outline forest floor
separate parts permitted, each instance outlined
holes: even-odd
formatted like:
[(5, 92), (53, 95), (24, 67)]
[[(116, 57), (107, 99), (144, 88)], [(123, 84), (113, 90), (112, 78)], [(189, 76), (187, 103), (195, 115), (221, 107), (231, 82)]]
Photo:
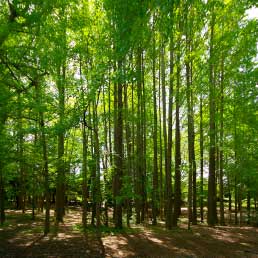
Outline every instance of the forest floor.
[(192, 226), (191, 230), (187, 230), (187, 224), (182, 222), (179, 227), (169, 231), (165, 230), (163, 225), (152, 226), (150, 225), (133, 226), (120, 231), (111, 228), (103, 227), (101, 237), (92, 226), (85, 232), (82, 231), (81, 224), (81, 209), (74, 208), (69, 210), (65, 217), (64, 223), (60, 223), (58, 227), (51, 225), (51, 231), (49, 235), (44, 237), (42, 233), (43, 223), (43, 215), (37, 215), (36, 220), (31, 220), (31, 215), (28, 213), (23, 214), (19, 211), (7, 210), (7, 220), (3, 227), (0, 227), (0, 257), (120, 257), (219, 257), (258, 257), (258, 228), (243, 226), (217, 226), (212, 228), (205, 225)]

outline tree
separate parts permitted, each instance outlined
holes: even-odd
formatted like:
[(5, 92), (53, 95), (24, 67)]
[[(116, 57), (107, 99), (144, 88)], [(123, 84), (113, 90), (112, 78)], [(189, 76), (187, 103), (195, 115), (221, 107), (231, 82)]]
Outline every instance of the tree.
[(217, 222), (216, 213), (216, 191), (215, 168), (215, 93), (214, 70), (214, 36), (215, 16), (215, 12), (213, 6), (211, 10), (210, 31), (210, 38), (209, 61), (209, 140), (210, 138), (209, 147), (209, 167), (208, 190), (208, 223), (211, 227)]

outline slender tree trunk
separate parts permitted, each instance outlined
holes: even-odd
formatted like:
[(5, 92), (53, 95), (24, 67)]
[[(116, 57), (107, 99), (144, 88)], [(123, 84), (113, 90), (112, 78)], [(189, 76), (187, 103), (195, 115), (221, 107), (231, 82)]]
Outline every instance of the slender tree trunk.
[(44, 179), (45, 177), (44, 183), (45, 193), (46, 203), (45, 207), (46, 211), (45, 216), (45, 220), (44, 235), (46, 235), (49, 233), (50, 225), (50, 200), (49, 181), (48, 160), (47, 147), (46, 137), (45, 133), (44, 116), (43, 112), (40, 112), (40, 123), (42, 142), (43, 153), (44, 169)]
[(48, 155), (47, 144), (47, 140), (45, 131), (45, 127), (44, 114), (42, 104), (43, 104), (42, 99), (42, 95), (41, 86), (37, 78), (34, 82), (35, 89), (36, 95), (36, 100), (39, 106), (39, 112), (38, 110), (39, 120), (40, 137), (42, 148), (42, 153), (43, 167), (44, 187), (44, 193), (46, 202), (45, 205), (45, 209), (46, 209), (45, 213), (44, 234), (45, 235), (49, 234), (50, 226), (50, 199), (49, 180)]
[(94, 118), (94, 106), (93, 108), (94, 103), (91, 103), (89, 107), (89, 119), (91, 128), (90, 132), (91, 152), (91, 163), (90, 167), (91, 173), (91, 178), (90, 182), (91, 188), (91, 209), (92, 207), (91, 214), (91, 225), (95, 225), (96, 214), (97, 202), (97, 196), (96, 198), (97, 193), (96, 184), (97, 179), (96, 163), (95, 144), (94, 139), (95, 141), (94, 130), (93, 122)]
[[(131, 160), (132, 168), (132, 179), (133, 187), (132, 191), (134, 192), (135, 195), (137, 192), (137, 184), (136, 180), (137, 172), (137, 158), (135, 154), (135, 137), (136, 139), (135, 132), (135, 106), (134, 102), (135, 96), (134, 84), (132, 81), (131, 103), (132, 105), (132, 112), (133, 116), (132, 123), (132, 156)], [(131, 57), (132, 63), (133, 65), (133, 57)], [(137, 202), (137, 198), (135, 198), (135, 202)]]
[(82, 201), (83, 207), (82, 222), (84, 229), (87, 227), (87, 217), (88, 203), (87, 198), (88, 200), (88, 190), (87, 171), (88, 173), (87, 165), (88, 167), (87, 163), (88, 141), (88, 135), (86, 131), (86, 111), (84, 111), (83, 114), (83, 125), (82, 131), (83, 151), (83, 155), (82, 174), (83, 179), (82, 186)]
[[(192, 90), (193, 84), (193, 61), (191, 61), (190, 66), (190, 78), (191, 84), (190, 82), (191, 87), (190, 94), (190, 103), (191, 123), (191, 145), (192, 165), (192, 186), (193, 204), (192, 223), (194, 225), (198, 224), (197, 223), (197, 195), (196, 176), (196, 168), (195, 149), (195, 139), (194, 120), (194, 111), (193, 106), (194, 108), (193, 92), (193, 88)], [(190, 50), (192, 52), (191, 48)], [(191, 43), (190, 46), (191, 47)]]
[(102, 91), (103, 101), (103, 106), (104, 124), (104, 137), (105, 151), (103, 159), (103, 163), (104, 181), (105, 192), (104, 195), (104, 208), (105, 220), (104, 222), (105, 226), (108, 226), (108, 182), (107, 178), (108, 168), (108, 129), (107, 120), (106, 107), (105, 94), (105, 90), (103, 86), (103, 93)]
[[(228, 206), (229, 220), (229, 224), (231, 224), (231, 220), (232, 204), (231, 190), (231, 186), (229, 173), (226, 174), (227, 180), (227, 186), (228, 190), (229, 202)], [(225, 162), (227, 162), (227, 157), (225, 157)]]
[(155, 35), (154, 24), (153, 27), (153, 32), (152, 30), (153, 36), (153, 49), (152, 70), (153, 90), (152, 88), (153, 98), (153, 113), (154, 111), (153, 122), (154, 126), (153, 131), (153, 151), (154, 155), (153, 164), (153, 175), (152, 184), (153, 188), (152, 197), (152, 224), (155, 225), (157, 224), (157, 212), (158, 192), (158, 155), (157, 136), (158, 138), (157, 131), (157, 110), (156, 89), (156, 52)]
[(224, 61), (222, 57), (221, 66), (221, 74), (220, 93), (220, 138), (219, 165), (220, 165), (219, 170), (219, 183), (220, 189), (219, 187), (220, 193), (220, 224), (223, 225), (225, 224), (224, 213), (224, 184), (223, 180), (224, 172), (224, 154), (223, 150), (224, 144), (224, 120), (223, 116), (224, 112)]
[[(82, 71), (82, 65), (81, 56), (80, 59), (80, 71), (81, 91), (83, 103), (83, 109), (82, 134), (83, 155), (82, 162), (82, 223), (84, 230), (85, 230), (87, 226), (88, 206), (88, 155), (88, 134), (86, 130), (87, 130), (87, 121), (86, 119), (87, 109), (85, 101), (85, 89), (83, 88)], [(86, 67), (87, 69), (87, 64)]]
[(211, 32), (210, 33), (210, 49), (209, 72), (209, 136), (210, 140), (209, 147), (209, 166), (208, 189), (208, 225), (213, 226), (217, 222), (216, 215), (216, 190), (215, 161), (215, 148), (216, 150), (215, 141), (215, 94), (214, 71), (213, 64), (214, 60), (213, 47), (214, 33), (215, 17), (213, 9), (211, 15), (212, 15), (210, 27)]
[[(2, 226), (5, 221), (6, 216), (5, 215), (5, 191), (4, 174), (4, 165), (2, 159), (2, 154), (4, 150), (1, 149), (2, 146), (0, 144), (0, 223)], [(0, 128), (0, 139), (4, 139), (4, 132), (3, 134), (6, 119), (7, 117), (6, 112), (5, 114), (1, 114), (0, 121), (1, 121)]]
[(143, 200), (142, 191), (142, 173), (143, 169), (142, 158), (143, 149), (142, 128), (142, 84), (141, 59), (141, 49), (139, 48), (137, 52), (137, 105), (137, 143), (137, 147), (136, 151), (137, 155), (136, 184), (136, 196), (137, 194), (136, 201), (136, 224), (139, 224), (141, 221), (141, 209)]
[(237, 226), (238, 222), (238, 202), (239, 192), (238, 183), (239, 183), (237, 170), (238, 160), (237, 145), (238, 141), (237, 128), (236, 108), (235, 90), (234, 88), (234, 105), (233, 109), (234, 109), (233, 113), (234, 119), (234, 151), (235, 167), (234, 184), (234, 192), (235, 196), (234, 201), (235, 207), (235, 223)]
[[(58, 112), (59, 116), (59, 120), (58, 141), (58, 155), (57, 176), (56, 199), (56, 221), (59, 222), (63, 222), (63, 218), (65, 213), (65, 174), (64, 151), (64, 120), (65, 98), (65, 87), (64, 85), (66, 77), (65, 72), (65, 67), (64, 65), (61, 67), (59, 67), (58, 72), (58, 84), (57, 82), (58, 90), (58, 94), (59, 108)], [(62, 69), (62, 73), (61, 75), (61, 71)]]
[[(115, 210), (115, 227), (118, 228), (122, 228), (122, 208), (121, 191), (122, 187), (123, 165), (123, 118), (122, 114), (123, 102), (123, 91), (122, 78), (120, 77), (118, 81), (117, 88), (116, 92), (115, 90), (113, 94), (117, 94), (116, 112), (115, 123), (114, 138), (116, 139), (114, 148), (115, 152), (115, 160), (114, 158), (115, 166), (115, 196), (116, 200), (115, 205), (116, 205)], [(118, 60), (118, 69), (121, 73), (122, 71), (122, 62)]]
[[(117, 153), (116, 154), (117, 139), (116, 135), (118, 114), (118, 103), (117, 92), (118, 90), (117, 83), (115, 80), (113, 87), (113, 103), (114, 115), (113, 119), (114, 123), (114, 128), (113, 132), (114, 136), (113, 135), (114, 141), (114, 160), (113, 158), (114, 169), (112, 181), (113, 197), (113, 222), (115, 222), (116, 218), (115, 219), (116, 215), (117, 189), (117, 179), (115, 167), (116, 165), (115, 160)], [(116, 72), (117, 68), (116, 60), (113, 65), (114, 73)]]
[(201, 94), (200, 101), (200, 178), (200, 212), (201, 222), (205, 221), (204, 220), (204, 205), (203, 201), (204, 193), (203, 189), (204, 179), (203, 175), (204, 169), (204, 159), (203, 154), (204, 144), (203, 127), (203, 97)]
[(247, 195), (247, 224), (250, 225), (251, 215), (251, 198), (250, 191), (248, 188)]
[(166, 177), (165, 184), (165, 219), (166, 227), (167, 229), (171, 229), (172, 225), (172, 208), (171, 206), (170, 208), (172, 191), (171, 186), (171, 173), (169, 173), (168, 160), (168, 143), (167, 130), (166, 99), (166, 93), (165, 72), (165, 46), (163, 41), (162, 40), (161, 51), (161, 76), (162, 96), (162, 108), (163, 114), (162, 112), (163, 122), (163, 135), (164, 147), (165, 167), (165, 179)]
[(99, 228), (101, 223), (100, 219), (101, 213), (101, 198), (100, 179), (100, 151), (99, 142), (98, 123), (97, 105), (97, 101), (96, 99), (94, 104), (93, 102), (93, 121), (94, 141), (94, 158), (95, 164), (94, 168), (96, 172), (95, 185), (94, 190), (95, 188), (95, 194), (96, 212), (96, 224), (97, 228)]
[(238, 199), (239, 215), (239, 226), (241, 226), (243, 222), (243, 218), (242, 203), (242, 197), (243, 197), (242, 195), (243, 191), (242, 187), (242, 183), (240, 180), (240, 186)]
[(234, 207), (235, 221), (235, 225), (239, 224), (238, 223), (238, 193), (237, 182), (237, 178), (235, 175), (234, 190), (235, 193), (234, 200), (235, 198), (234, 203)]
[(173, 74), (174, 70), (174, 47), (173, 36), (170, 36), (170, 66), (170, 70), (169, 91), (169, 97), (168, 118), (168, 142), (167, 149), (168, 147), (167, 154), (167, 168), (166, 166), (167, 171), (166, 172), (167, 176), (166, 176), (168, 191), (168, 197), (167, 201), (168, 201), (167, 209), (169, 222), (168, 223), (168, 229), (172, 228), (173, 213), (172, 212), (173, 206), (172, 191), (173, 193), (172, 186), (172, 122), (173, 102), (173, 82), (174, 78)]
[[(32, 220), (35, 220), (35, 216), (36, 200), (36, 192), (37, 176), (37, 168), (38, 164), (35, 163), (32, 169), (32, 184), (33, 182), (32, 191)], [(37, 149), (38, 139), (38, 135), (37, 130), (34, 135), (34, 144), (35, 152)], [(35, 125), (37, 129), (38, 123), (35, 124)]]
[[(188, 229), (190, 229), (190, 227), (192, 220), (192, 202), (193, 204), (192, 195), (192, 183), (193, 165), (192, 146), (192, 129), (191, 110), (191, 105), (190, 101), (191, 91), (190, 86), (191, 88), (190, 81), (190, 66), (188, 60), (186, 63), (186, 78), (187, 90), (186, 88), (187, 94), (187, 107), (188, 127), (188, 156), (189, 162), (188, 181)], [(189, 39), (185, 40), (188, 41), (188, 40)]]
[(21, 92), (18, 92), (18, 141), (19, 169), (19, 180), (18, 199), (18, 208), (22, 210), (22, 213), (25, 213), (25, 198), (26, 193), (25, 188), (25, 173), (24, 154), (24, 139), (23, 128), (22, 113)]
[(142, 173), (141, 178), (142, 176), (141, 185), (141, 193), (142, 199), (141, 212), (141, 222), (143, 222), (145, 218), (145, 215), (148, 214), (147, 199), (147, 194), (145, 185), (146, 177), (146, 107), (145, 92), (144, 73), (144, 64), (143, 51), (141, 51), (141, 72), (142, 92), (142, 103), (141, 101), (142, 108), (141, 106), (142, 114), (141, 132), (142, 134), (142, 154), (141, 154), (143, 166), (142, 167)]
[(1, 160), (1, 156), (0, 159), (0, 223), (2, 226), (5, 221), (5, 191), (4, 186), (3, 169), (3, 164)]
[(159, 178), (159, 183), (160, 205), (160, 217), (162, 221), (164, 218), (164, 198), (163, 179), (163, 152), (162, 133), (162, 118), (161, 97), (162, 93), (161, 86), (161, 57), (159, 53), (159, 103), (158, 101), (159, 105), (159, 173), (160, 171)]
[(112, 120), (111, 113), (111, 83), (110, 68), (109, 70), (109, 74), (108, 91), (108, 133), (109, 149), (110, 165), (111, 167), (113, 164), (112, 147), (112, 135), (111, 124)]
[(177, 221), (181, 213), (181, 167), (180, 169), (181, 163), (181, 152), (180, 121), (180, 76), (181, 72), (180, 61), (180, 55), (179, 48), (180, 44), (178, 41), (177, 66), (177, 71), (176, 78), (177, 76), (176, 89), (176, 100), (175, 98), (176, 106), (176, 119), (175, 140), (175, 181), (174, 183), (175, 195), (173, 223), (174, 226), (177, 226)]

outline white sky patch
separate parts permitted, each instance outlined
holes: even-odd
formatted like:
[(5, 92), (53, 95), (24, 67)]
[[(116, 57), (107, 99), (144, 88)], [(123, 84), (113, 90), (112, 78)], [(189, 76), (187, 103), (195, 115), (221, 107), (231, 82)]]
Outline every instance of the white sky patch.
[(258, 8), (254, 7), (251, 8), (247, 10), (246, 9), (246, 13), (247, 19), (258, 19)]
[(70, 47), (73, 48), (76, 46), (76, 43), (73, 39), (69, 44)]

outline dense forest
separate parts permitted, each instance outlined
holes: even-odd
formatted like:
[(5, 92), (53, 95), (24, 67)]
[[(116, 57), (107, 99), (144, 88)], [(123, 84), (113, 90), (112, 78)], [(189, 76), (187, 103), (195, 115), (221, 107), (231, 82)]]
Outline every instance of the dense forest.
[(68, 205), (81, 205), (81, 223), (85, 229), (90, 225), (120, 228), (134, 224), (149, 223), (153, 225), (163, 221), (166, 229), (172, 229), (184, 221), (189, 229), (198, 223), (206, 223), (210, 226), (232, 224), (258, 225), (258, 210), (257, 93), (257, 19), (248, 17), (247, 11), (255, 7), (255, 1), (247, 0), (131, 0), (61, 0), (55, 1), (23, 0), (1, 0), (0, 5), (0, 182), (0, 217), (2, 226), (7, 221), (6, 210), (16, 209), (31, 213), (32, 219), (44, 212), (44, 234), (50, 233), (52, 221), (63, 222)]

